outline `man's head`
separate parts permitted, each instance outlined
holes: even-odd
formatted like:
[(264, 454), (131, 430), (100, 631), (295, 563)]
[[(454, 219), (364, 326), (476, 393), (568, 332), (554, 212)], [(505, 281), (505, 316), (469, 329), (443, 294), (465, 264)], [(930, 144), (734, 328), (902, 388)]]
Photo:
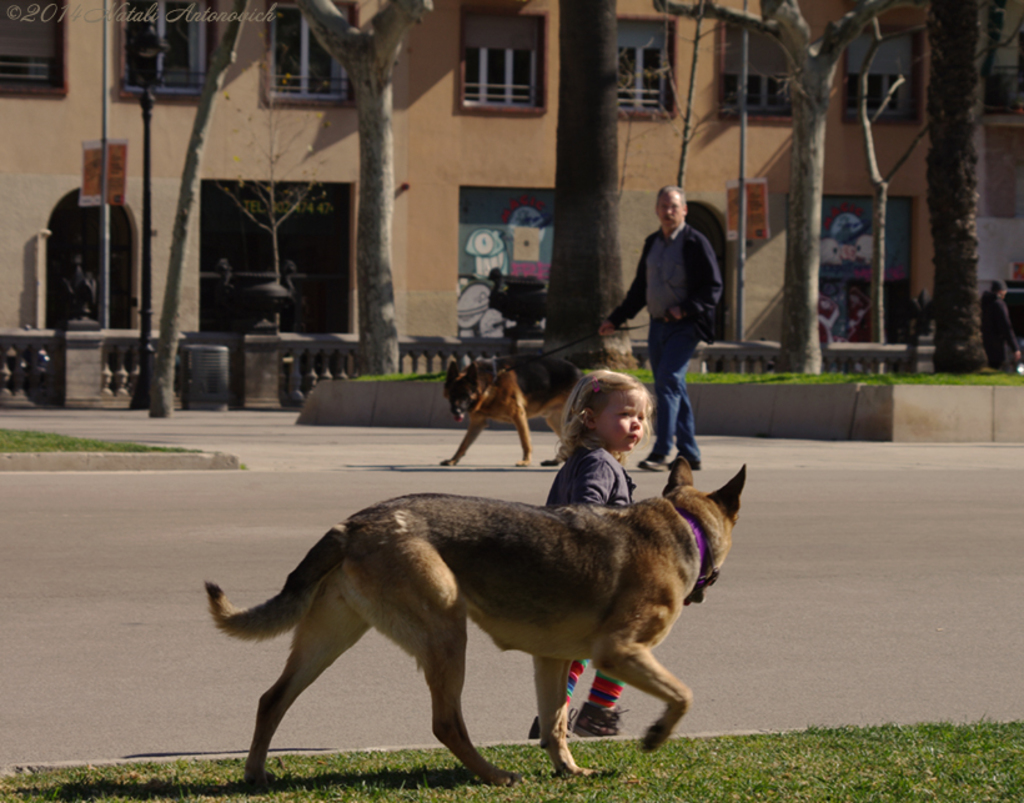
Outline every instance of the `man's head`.
[(1001, 280), (993, 280), (991, 287), (991, 292), (1001, 298), (1005, 298), (1007, 287), (1005, 283)]
[(662, 230), (665, 235), (669, 235), (684, 223), (687, 212), (687, 206), (683, 189), (675, 186), (667, 186), (658, 191), (656, 205), (656, 213), (661, 224)]

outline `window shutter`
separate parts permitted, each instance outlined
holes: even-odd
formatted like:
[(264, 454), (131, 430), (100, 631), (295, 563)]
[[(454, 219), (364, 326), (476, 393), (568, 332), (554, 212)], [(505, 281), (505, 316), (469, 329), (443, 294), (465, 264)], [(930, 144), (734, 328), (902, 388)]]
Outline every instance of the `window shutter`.
[[(884, 42), (879, 48), (872, 62), (870, 72), (874, 74), (911, 76), (913, 51), (911, 35), (904, 35)], [(860, 72), (871, 40), (870, 36), (863, 35), (848, 46), (848, 71), (855, 74)]]
[(8, 18), (8, 9), (15, 4), (14, 0), (0, 0), (0, 56), (29, 57), (51, 59), (57, 56), (56, 38), (57, 24), (56, 20), (45, 23), (37, 19), (30, 22), (21, 22)]
[(495, 15), (466, 15), (465, 44), (467, 48), (476, 48), (524, 50), (536, 50), (538, 41), (538, 19), (534, 17)]
[(618, 25), (617, 43), (619, 48), (656, 49), (660, 51), (665, 51), (665, 25), (658, 22), (650, 22), (626, 20), (619, 20)]

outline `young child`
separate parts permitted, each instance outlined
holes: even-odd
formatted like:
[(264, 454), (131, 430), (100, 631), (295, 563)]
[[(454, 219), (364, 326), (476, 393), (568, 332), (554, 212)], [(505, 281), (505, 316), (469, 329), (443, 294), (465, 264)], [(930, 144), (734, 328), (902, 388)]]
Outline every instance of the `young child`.
[[(634, 485), (624, 468), (628, 455), (651, 435), (652, 402), (649, 393), (640, 381), (630, 376), (605, 370), (598, 370), (582, 377), (573, 390), (564, 408), (558, 458), (566, 462), (555, 477), (546, 505), (591, 504), (622, 506), (631, 505)], [(623, 691), (621, 682), (598, 671), (587, 702), (582, 707), (573, 729), (581, 736), (609, 736), (617, 734), (620, 715), (616, 705)], [(571, 698), (576, 684), (588, 663), (584, 661), (573, 661), (568, 679), (567, 699)]]

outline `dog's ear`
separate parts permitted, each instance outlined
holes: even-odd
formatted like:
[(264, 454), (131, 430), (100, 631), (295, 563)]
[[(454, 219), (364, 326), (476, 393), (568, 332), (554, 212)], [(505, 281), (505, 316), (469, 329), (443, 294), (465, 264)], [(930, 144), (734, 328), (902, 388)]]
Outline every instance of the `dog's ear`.
[(447, 387), (454, 383), (458, 376), (458, 366), (456, 361), (453, 361), (449, 364), (444, 385)]
[(735, 519), (740, 507), (740, 496), (745, 483), (746, 466), (744, 465), (737, 474), (723, 487), (712, 493), (707, 497), (717, 504), (730, 519)]
[(679, 488), (693, 485), (693, 476), (691, 468), (688, 462), (685, 458), (680, 456), (676, 458), (671, 467), (669, 479), (667, 484), (663, 491), (663, 496), (667, 496), (673, 491)]
[(466, 381), (472, 386), (477, 386), (479, 383), (477, 367), (476, 362), (474, 361), (469, 364), (466, 370), (465, 375)]

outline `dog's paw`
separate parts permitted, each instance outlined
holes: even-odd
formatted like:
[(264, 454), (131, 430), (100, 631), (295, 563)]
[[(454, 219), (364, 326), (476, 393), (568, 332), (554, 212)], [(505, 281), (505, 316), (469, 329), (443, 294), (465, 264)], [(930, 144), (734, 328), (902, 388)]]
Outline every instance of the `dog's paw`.
[(667, 731), (661, 723), (656, 723), (648, 729), (641, 746), (644, 751), (648, 752), (656, 750), (664, 743), (668, 736)]
[(531, 465), (531, 461), (527, 459), (517, 461), (516, 466), (519, 467), (526, 467)]
[(458, 460), (454, 458), (441, 461), (440, 466), (454, 466), (458, 464)]
[(258, 787), (267, 787), (274, 778), (273, 774), (267, 773), (265, 769), (262, 769), (257, 772), (251, 772), (247, 770), (244, 775), (244, 780), (246, 784)]
[(542, 461), (540, 465), (544, 467), (552, 467), (560, 465), (560, 461), (557, 459), (546, 460)]
[(520, 773), (500, 771), (500, 774), (490, 781), (491, 784), (497, 786), (512, 787), (522, 782), (522, 776)]

